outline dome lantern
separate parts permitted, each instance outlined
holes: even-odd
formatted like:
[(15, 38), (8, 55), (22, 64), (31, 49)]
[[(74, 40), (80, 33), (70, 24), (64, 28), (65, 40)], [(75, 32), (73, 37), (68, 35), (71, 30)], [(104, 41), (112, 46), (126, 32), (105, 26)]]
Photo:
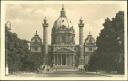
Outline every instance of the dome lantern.
[(64, 5), (62, 5), (62, 10), (60, 12), (60, 17), (66, 17), (64, 7)]

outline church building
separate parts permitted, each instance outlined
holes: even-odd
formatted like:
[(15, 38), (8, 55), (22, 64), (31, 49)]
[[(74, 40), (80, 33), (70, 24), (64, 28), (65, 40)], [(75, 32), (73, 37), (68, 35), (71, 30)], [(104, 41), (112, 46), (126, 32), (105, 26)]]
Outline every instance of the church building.
[(48, 45), (48, 34), (49, 30), (48, 29), (49, 25), (46, 18), (44, 18), (44, 22), (42, 23), (43, 29), (43, 42), (42, 44), (42, 40), (37, 33), (37, 31), (36, 30), (36, 34), (32, 37), (30, 45), (30, 50), (32, 54), (35, 54), (39, 53), (43, 55), (42, 61), (43, 59), (43, 64), (41, 65), (44, 65), (55, 68), (60, 69), (71, 69), (75, 67), (78, 68), (84, 68), (84, 65), (87, 65), (89, 61), (90, 57), (96, 49), (95, 39), (93, 37), (89, 32), (89, 34), (85, 40), (82, 38), (84, 38), (83, 36), (84, 32), (83, 34), (84, 23), (82, 17), (79, 21), (78, 28), (79, 26), (79, 45), (75, 44), (75, 31), (73, 26), (71, 22), (67, 17), (66, 14), (64, 7), (62, 7), (59, 18), (54, 22), (51, 34), (51, 45)]

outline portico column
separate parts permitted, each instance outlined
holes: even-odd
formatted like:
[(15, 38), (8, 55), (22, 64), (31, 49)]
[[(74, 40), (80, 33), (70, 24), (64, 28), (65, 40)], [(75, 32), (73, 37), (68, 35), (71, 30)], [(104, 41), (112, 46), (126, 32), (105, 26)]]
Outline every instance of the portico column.
[(75, 65), (75, 55), (73, 55), (73, 65)]
[(53, 55), (54, 64), (55, 66), (55, 55)]
[(68, 54), (66, 54), (66, 59), (67, 57), (66, 61), (66, 65), (68, 65)]
[(71, 62), (73, 66), (73, 55), (71, 53), (72, 62)]
[(70, 63), (72, 66), (72, 55), (70, 53)]
[(67, 60), (69, 66), (69, 60), (70, 62), (69, 57), (69, 53), (68, 56), (68, 62)]
[(59, 53), (58, 55), (58, 66), (59, 64), (60, 60), (59, 57)]
[(56, 55), (56, 66), (57, 64), (57, 53)]
[(69, 53), (68, 55), (68, 66), (70, 61), (69, 58)]
[(65, 65), (67, 65), (67, 53), (66, 55), (65, 53), (66, 63)]
[(57, 66), (58, 64), (58, 53), (57, 55)]
[(72, 55), (72, 66), (73, 64), (73, 53)]
[(55, 65), (57, 65), (57, 55), (55, 53)]
[(62, 64), (62, 53), (61, 55), (61, 66)]
[(73, 66), (73, 55), (71, 53), (71, 62)]
[(67, 53), (66, 55), (66, 66), (67, 64)]
[(71, 55), (69, 53), (69, 63), (71, 66)]
[(68, 58), (69, 66), (71, 64), (71, 60), (70, 55), (69, 53), (69, 60)]

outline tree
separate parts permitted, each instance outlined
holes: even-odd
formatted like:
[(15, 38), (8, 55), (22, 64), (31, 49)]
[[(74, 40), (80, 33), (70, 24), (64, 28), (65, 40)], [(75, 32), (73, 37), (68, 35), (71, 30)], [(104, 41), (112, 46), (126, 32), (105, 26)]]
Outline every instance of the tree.
[[(116, 15), (116, 17), (111, 20), (108, 18), (105, 19), (105, 23), (103, 24), (104, 28), (105, 29), (102, 29), (98, 37), (97, 38), (96, 44), (98, 48), (97, 49), (95, 52), (95, 54), (91, 57), (90, 64), (90, 70), (103, 70), (109, 72), (114, 71), (118, 71), (119, 73), (123, 73), (124, 69), (124, 13), (123, 11), (119, 11)], [(96, 69), (95, 67), (96, 65)]]
[(27, 53), (28, 55), (30, 51), (29, 50), (28, 42), (29, 41), (18, 38), (16, 33), (12, 33), (12, 32), (8, 30), (8, 26), (6, 24), (5, 27), (5, 45), (6, 57), (9, 57), (7, 58), (6, 59), (6, 63), (8, 63), (9, 71), (11, 73), (18, 71), (20, 71), (22, 68), (22, 63), (23, 65), (22, 59), (23, 61), (24, 57), (26, 57)]

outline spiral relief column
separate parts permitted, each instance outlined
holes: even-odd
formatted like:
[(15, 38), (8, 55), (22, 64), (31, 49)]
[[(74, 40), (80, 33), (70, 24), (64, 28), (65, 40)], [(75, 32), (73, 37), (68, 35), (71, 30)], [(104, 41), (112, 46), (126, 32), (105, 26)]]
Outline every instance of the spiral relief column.
[(78, 68), (83, 69), (84, 69), (84, 54), (83, 41), (83, 31), (84, 25), (82, 17), (79, 21), (79, 25), (78, 23), (79, 29), (79, 54), (80, 52), (79, 64)]
[(43, 27), (43, 38), (44, 52), (44, 63), (46, 70), (48, 67), (48, 23), (46, 17), (44, 19), (43, 25), (42, 23)]

